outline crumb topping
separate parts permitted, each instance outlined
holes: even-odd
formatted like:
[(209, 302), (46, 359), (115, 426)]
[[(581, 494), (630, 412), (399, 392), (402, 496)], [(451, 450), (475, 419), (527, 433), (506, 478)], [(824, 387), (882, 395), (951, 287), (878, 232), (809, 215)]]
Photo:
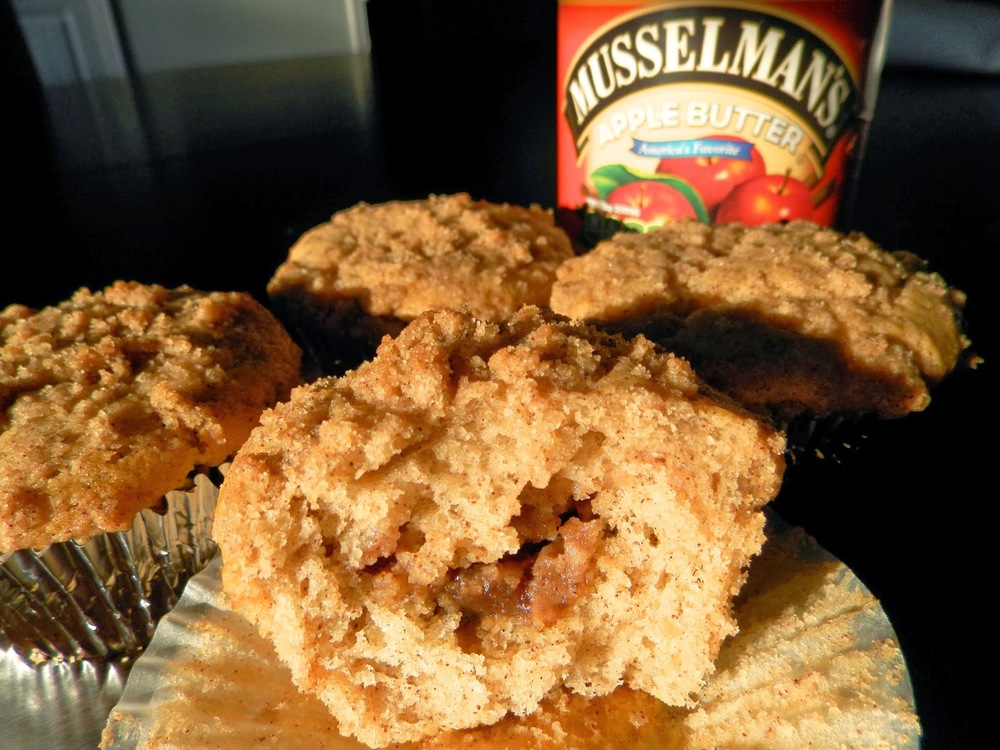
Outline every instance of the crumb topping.
[(819, 417), (835, 411), (870, 411), (893, 418), (927, 406), (930, 387), (956, 368), (969, 342), (961, 330), (962, 293), (952, 289), (912, 253), (885, 251), (861, 233), (845, 234), (804, 221), (754, 227), (732, 224), (711, 226), (685, 220), (646, 234), (622, 233), (559, 267), (551, 298), (552, 309), (568, 316), (632, 331), (646, 330), (665, 346), (690, 359), (701, 376), (748, 406), (792, 414), (805, 410)]
[(467, 310), (483, 320), (501, 320), (525, 304), (546, 305), (557, 265), (574, 254), (564, 230), (556, 226), (552, 214), (536, 206), (525, 207), (474, 200), (467, 194), (434, 195), (425, 200), (362, 204), (334, 214), (330, 221), (308, 231), (291, 249), (287, 260), (277, 269), (267, 289), (272, 296), (310, 297), (316, 305), (329, 305), (346, 298), (355, 300), (367, 315), (392, 317), (408, 321), (424, 312), (436, 309)]
[(237, 293), (200, 293), (184, 286), (175, 290), (119, 281), (101, 292), (80, 289), (69, 301), (36, 312), (15, 304), (0, 313), (0, 516), (0, 550), (13, 550), (125, 528), (140, 509), (157, 503), (165, 492), (183, 486), (187, 474), (198, 465), (216, 465), (232, 454), (247, 437), (262, 410), (286, 395), (298, 378), (299, 352), (271, 315), (248, 295)]

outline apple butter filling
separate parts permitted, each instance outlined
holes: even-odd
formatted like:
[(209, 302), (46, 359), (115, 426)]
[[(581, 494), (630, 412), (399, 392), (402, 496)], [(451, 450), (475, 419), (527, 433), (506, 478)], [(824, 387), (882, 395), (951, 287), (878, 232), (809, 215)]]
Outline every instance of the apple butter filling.
[(404, 564), (397, 559), (397, 553), (413, 549), (417, 534), (405, 525), (400, 531), (399, 545), (394, 553), (380, 558), (362, 570), (371, 580), (370, 593), (383, 602), (392, 602), (407, 609), (421, 609), (437, 616), (443, 613), (454, 615), (459, 624), (456, 633), (462, 651), (497, 654), (508, 646), (510, 630), (526, 627), (541, 630), (556, 624), (566, 609), (586, 594), (594, 580), (596, 559), (602, 539), (613, 534), (591, 510), (589, 498), (577, 502), (572, 495), (552, 492), (561, 485), (555, 481), (545, 492), (528, 486), (524, 494), (533, 498), (511, 522), (522, 540), (518, 550), (490, 563), (478, 563), (451, 569), (443, 581), (428, 587), (416, 587), (409, 583)]
[(443, 609), (457, 609), (461, 614), (461, 624), (458, 633), (460, 643), (465, 651), (491, 652), (503, 648), (509, 629), (527, 626), (540, 630), (554, 625), (565, 610), (586, 593), (594, 578), (594, 561), (604, 534), (603, 522), (598, 518), (583, 520), (573, 512), (558, 526), (554, 539), (538, 542), (526, 541), (518, 551), (493, 563), (479, 563), (451, 571), (437, 598)]

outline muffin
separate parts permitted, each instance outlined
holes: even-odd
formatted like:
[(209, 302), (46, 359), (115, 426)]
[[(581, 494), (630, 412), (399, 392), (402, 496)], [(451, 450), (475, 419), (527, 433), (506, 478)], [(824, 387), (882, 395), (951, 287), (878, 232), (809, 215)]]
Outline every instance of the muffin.
[(624, 685), (669, 705), (687, 706), (711, 670), (723, 639), (735, 631), (731, 605), (764, 538), (762, 507), (776, 494), (783, 472), (783, 439), (764, 422), (702, 384), (686, 362), (640, 337), (629, 340), (529, 307), (495, 324), (453, 311), (426, 313), (381, 345), (375, 358), (339, 378), (326, 378), (294, 390), (289, 401), (269, 411), (236, 457), (220, 495), (214, 530), (222, 555), (226, 598), (269, 638), (299, 688), (323, 701), (345, 733), (375, 747), (530, 714), (556, 688), (592, 700)]
[(712, 226), (683, 220), (646, 234), (621, 233), (560, 266), (549, 304), (558, 313), (628, 333), (641, 332), (688, 359), (700, 376), (747, 407), (787, 425), (797, 420), (812, 421), (847, 415), (873, 415), (878, 419), (897, 418), (928, 407), (931, 388), (958, 366), (969, 344), (960, 326), (964, 297), (911, 253), (885, 251), (861, 233), (845, 234), (804, 221), (748, 227), (736, 223)]
[[(856, 750), (917, 750), (921, 731), (906, 665), (893, 629), (879, 603), (851, 571), (802, 532), (770, 514), (766, 543), (750, 566), (747, 581), (735, 602), (739, 633), (724, 642), (712, 673), (691, 709), (669, 707), (644, 692), (622, 687), (605, 696), (587, 698), (562, 687), (551, 692), (529, 716), (508, 715), (494, 725), (438, 733), (415, 742), (393, 745), (393, 750), (444, 750), (457, 747), (481, 750), (602, 750), (621, 747), (666, 750), (849, 748)], [(113, 750), (168, 748), (172, 750), (240, 750), (266, 737), (273, 747), (319, 750), (362, 750), (365, 746), (343, 736), (325, 705), (315, 696), (298, 692), (287, 668), (250, 622), (229, 607), (220, 590), (218, 558), (190, 583), (178, 607), (165, 618), (147, 654), (137, 662), (119, 705), (104, 728), (102, 748)]]
[(120, 281), (97, 293), (82, 288), (65, 302), (37, 311), (15, 304), (0, 312), (0, 617), (0, 645), (12, 645), (28, 662), (116, 657), (142, 650), (159, 615), (172, 604), (184, 582), (216, 549), (209, 535), (218, 479), (214, 471), (238, 450), (265, 408), (286, 397), (299, 378), (300, 351), (271, 313), (243, 293), (203, 293), (184, 286), (176, 289)]
[(336, 374), (371, 357), (383, 335), (396, 335), (404, 325), (426, 311), (438, 309), (465, 310), (483, 320), (499, 321), (526, 304), (546, 306), (557, 266), (574, 254), (568, 236), (555, 223), (552, 214), (536, 206), (524, 207), (473, 200), (468, 194), (456, 194), (371, 205), (363, 203), (337, 213), (327, 222), (308, 230), (291, 248), (287, 259), (275, 272), (267, 288), (273, 308), (326, 371)]

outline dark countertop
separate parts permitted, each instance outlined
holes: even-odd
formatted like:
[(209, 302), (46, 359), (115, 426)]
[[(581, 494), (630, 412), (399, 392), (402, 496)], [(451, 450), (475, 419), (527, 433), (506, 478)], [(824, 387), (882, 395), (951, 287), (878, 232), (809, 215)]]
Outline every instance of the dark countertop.
[[(137, 80), (131, 93), (115, 83), (50, 90), (38, 102), (29, 86), (18, 94), (18, 140), (11, 146), (0, 302), (56, 303), (84, 284), (96, 289), (117, 278), (220, 289), (245, 289), (262, 298), (264, 285), (298, 234), (352, 203), (464, 190), (480, 198), (551, 206), (554, 200), (555, 49), (535, 43), (503, 50), (474, 39), (422, 50), (399, 73), (398, 61), (361, 56), (315, 59), (168, 73)], [(875, 428), (860, 451), (841, 463), (792, 471), (777, 508), (850, 566), (879, 598), (895, 626), (910, 668), (927, 748), (970, 747), (981, 701), (971, 681), (983, 671), (989, 685), (993, 627), (985, 611), (986, 551), (993, 540), (988, 468), (994, 457), (996, 330), (986, 319), (996, 288), (993, 259), (1000, 250), (1000, 80), (994, 77), (889, 66), (885, 73), (852, 224), (889, 249), (907, 249), (924, 256), (951, 284), (968, 292), (967, 328), (985, 364), (976, 371), (959, 373), (938, 388), (927, 412)]]

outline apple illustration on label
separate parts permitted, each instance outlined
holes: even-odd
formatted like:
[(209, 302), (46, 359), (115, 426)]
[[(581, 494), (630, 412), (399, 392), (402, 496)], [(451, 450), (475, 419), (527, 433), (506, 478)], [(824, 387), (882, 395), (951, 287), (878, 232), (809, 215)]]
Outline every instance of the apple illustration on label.
[[(737, 186), (749, 180), (767, 174), (764, 159), (755, 146), (750, 146), (749, 151), (750, 159), (714, 156), (703, 156), (661, 159), (656, 168), (657, 173), (675, 175), (689, 182), (699, 194), (707, 209), (711, 211)], [(717, 135), (702, 137), (698, 140), (728, 141), (749, 146), (749, 142), (739, 138)]]
[(786, 174), (774, 174), (755, 178), (747, 181), (734, 188), (719, 206), (715, 218), (716, 223), (740, 222), (748, 225), (753, 225), (810, 218), (813, 210), (812, 194), (809, 188), (801, 181)]
[(615, 215), (624, 220), (633, 219), (649, 225), (660, 225), (684, 218), (698, 218), (695, 209), (682, 193), (670, 185), (652, 180), (639, 180), (622, 185), (609, 192), (607, 199), (613, 209), (617, 206), (631, 207), (638, 210), (638, 216), (621, 213)]

